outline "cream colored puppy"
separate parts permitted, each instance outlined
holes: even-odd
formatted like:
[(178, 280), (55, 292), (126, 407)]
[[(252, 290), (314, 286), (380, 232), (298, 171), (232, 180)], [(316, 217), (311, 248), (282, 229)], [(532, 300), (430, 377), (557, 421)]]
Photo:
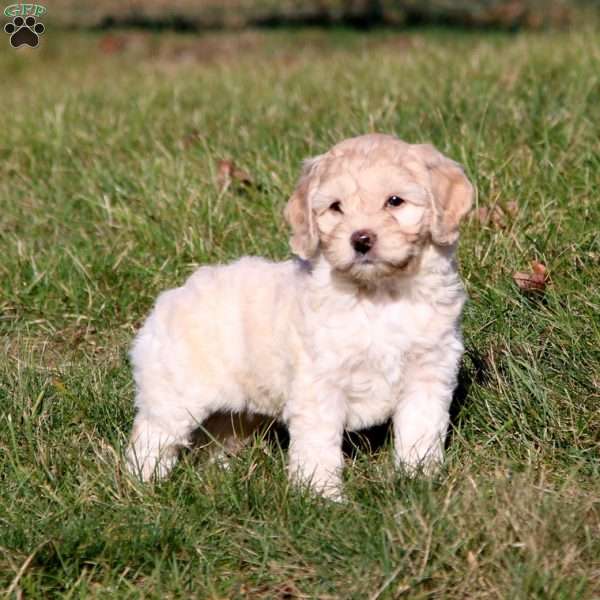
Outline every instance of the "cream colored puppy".
[(472, 206), (473, 188), (460, 167), (429, 145), (411, 145), (391, 136), (375, 134), (345, 140), (321, 156), (308, 160), (285, 212), (293, 232), (291, 248), (300, 259), (277, 263), (249, 256), (227, 266), (203, 266), (181, 287), (161, 294), (135, 341), (131, 354), (137, 388), (135, 420), (128, 455), (130, 465), (144, 479), (166, 475), (176, 460), (177, 448), (187, 444), (191, 433), (216, 411), (245, 412), (276, 417), (286, 424), (290, 432), (289, 476), (328, 496), (339, 497), (343, 459), (341, 447), (343, 430), (358, 430), (393, 418), (396, 461), (410, 470), (423, 466), (427, 471), (441, 460), (462, 346), (459, 322), (465, 295), (454, 259), (460, 222)]

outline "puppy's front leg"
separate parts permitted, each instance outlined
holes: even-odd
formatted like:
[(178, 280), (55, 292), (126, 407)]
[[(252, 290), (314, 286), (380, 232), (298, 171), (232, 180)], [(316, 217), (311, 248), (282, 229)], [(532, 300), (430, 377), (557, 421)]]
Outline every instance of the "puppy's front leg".
[(293, 394), (285, 409), (284, 418), (287, 424), (290, 436), (289, 459), (289, 477), (300, 484), (307, 484), (318, 493), (335, 500), (341, 499), (341, 478), (343, 466), (342, 440), (345, 418), (345, 400), (340, 391), (329, 387), (317, 386), (313, 383), (305, 386)]
[(396, 464), (413, 473), (421, 467), (427, 475), (433, 473), (442, 461), (444, 442), (449, 421), (449, 410), (456, 383), (458, 366), (463, 349), (460, 341), (456, 339), (451, 346), (447, 345), (434, 352), (429, 352), (413, 360), (407, 367), (407, 378), (393, 417)]

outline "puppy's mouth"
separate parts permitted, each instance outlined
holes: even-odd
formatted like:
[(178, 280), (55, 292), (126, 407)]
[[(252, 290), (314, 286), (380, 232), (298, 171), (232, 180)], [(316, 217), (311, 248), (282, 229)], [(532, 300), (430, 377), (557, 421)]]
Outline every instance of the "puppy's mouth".
[(401, 270), (406, 268), (411, 262), (413, 257), (412, 253), (407, 256), (400, 259), (385, 259), (372, 252), (365, 254), (356, 253), (350, 266), (350, 270), (354, 266), (370, 268), (368, 267), (390, 268), (396, 270)]
[(354, 259), (351, 265), (372, 266), (376, 265), (380, 260), (372, 256), (368, 255), (357, 254)]
[(401, 274), (409, 269), (414, 257), (412, 254), (397, 260), (384, 259), (376, 255), (370, 253), (363, 255), (358, 253), (350, 263), (337, 270), (343, 273), (347, 276), (359, 282), (373, 282), (379, 279)]
[(417, 267), (419, 252), (418, 247), (414, 245), (407, 245), (403, 248), (389, 248), (384, 245), (376, 244), (366, 252), (358, 250), (351, 253), (344, 248), (344, 252), (339, 252), (338, 245), (338, 238), (322, 240), (322, 251), (331, 268), (344, 279), (369, 287), (376, 286), (380, 281), (395, 277), (401, 277), (413, 273)]

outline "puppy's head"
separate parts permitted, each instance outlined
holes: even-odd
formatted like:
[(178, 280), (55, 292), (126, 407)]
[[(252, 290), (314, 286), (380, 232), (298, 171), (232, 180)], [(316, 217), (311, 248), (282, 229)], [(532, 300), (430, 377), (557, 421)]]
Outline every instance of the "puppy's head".
[(418, 259), (426, 243), (449, 247), (457, 241), (460, 221), (470, 209), (474, 191), (460, 166), (444, 156), (430, 145), (411, 145), (389, 135), (371, 134), (346, 140), (336, 145), (328, 152), (305, 162), (299, 182), (285, 209), (285, 215), (292, 228), (291, 249), (301, 257), (310, 261), (321, 251), (334, 270), (360, 283), (373, 283), (382, 277), (416, 272)]

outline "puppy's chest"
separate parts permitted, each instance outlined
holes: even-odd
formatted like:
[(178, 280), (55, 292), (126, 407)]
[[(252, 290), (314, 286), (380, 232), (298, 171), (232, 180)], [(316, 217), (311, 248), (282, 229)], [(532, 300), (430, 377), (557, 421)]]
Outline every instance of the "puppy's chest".
[(399, 302), (389, 306), (373, 305), (358, 305), (346, 314), (340, 313), (336, 318), (332, 327), (328, 327), (323, 330), (321, 342), (328, 355), (337, 363), (336, 372), (342, 385), (351, 398), (359, 399), (376, 395), (380, 397), (392, 392), (403, 380), (407, 361), (415, 347), (428, 337), (428, 324), (431, 314), (427, 307), (416, 307), (407, 302)]

